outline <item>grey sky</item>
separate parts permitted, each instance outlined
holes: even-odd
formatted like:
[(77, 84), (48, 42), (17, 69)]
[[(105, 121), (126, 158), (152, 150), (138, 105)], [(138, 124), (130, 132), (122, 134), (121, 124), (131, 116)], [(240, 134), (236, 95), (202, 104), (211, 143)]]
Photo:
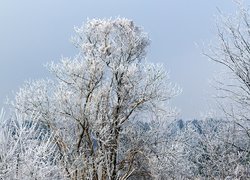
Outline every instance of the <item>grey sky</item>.
[(205, 58), (201, 56), (201, 50), (195, 46), (195, 43), (207, 42), (214, 38), (214, 16), (217, 12), (216, 8), (218, 7), (226, 12), (233, 12), (235, 5), (229, 0), (125, 0), (121, 1), (117, 0), (76, 0), (72, 1), (60, 0), (42, 0), (38, 1), (30, 0), (1, 0), (0, 5), (0, 81), (1, 86), (0, 91), (0, 106), (7, 95), (12, 97), (12, 91), (16, 91), (22, 84), (25, 80), (43, 78), (48, 76), (47, 71), (42, 65), (50, 61), (58, 61), (61, 56), (73, 56), (77, 52), (69, 41), (73, 33), (73, 26), (80, 26), (87, 18), (122, 17), (126, 17), (135, 21), (137, 25), (143, 26), (145, 31), (149, 33), (150, 38), (152, 41), (148, 56), (149, 61), (164, 63), (170, 72), (171, 80), (180, 85), (183, 89), (183, 94), (174, 100), (174, 105), (182, 110), (181, 117), (185, 118), (199, 118), (200, 113), (208, 111), (207, 102), (212, 91), (209, 87), (208, 80), (212, 78), (213, 74), (217, 68), (215, 64), (210, 62)]

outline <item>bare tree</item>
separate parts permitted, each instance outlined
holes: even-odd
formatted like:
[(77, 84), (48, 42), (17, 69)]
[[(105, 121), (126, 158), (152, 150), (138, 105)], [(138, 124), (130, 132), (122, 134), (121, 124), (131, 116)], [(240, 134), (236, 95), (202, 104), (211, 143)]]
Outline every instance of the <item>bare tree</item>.
[[(249, 144), (250, 136), (250, 110), (250, 65), (250, 22), (248, 9), (245, 9), (242, 3), (238, 3), (238, 12), (233, 16), (227, 16), (221, 13), (217, 24), (217, 30), (218, 44), (214, 43), (211, 47), (209, 52), (205, 53), (212, 60), (222, 65), (226, 70), (226, 78), (217, 81), (216, 88), (220, 91), (219, 96), (222, 109), (226, 116), (225, 117), (228, 121), (228, 129), (231, 133), (221, 133), (219, 138), (223, 139), (224, 149), (223, 151), (224, 157), (235, 159), (238, 164), (237, 166), (228, 166), (236, 168), (243, 165), (248, 173), (247, 177), (249, 178), (249, 150), (250, 142)], [(226, 167), (226, 163), (225, 165), (220, 165), (220, 167)], [(225, 169), (225, 172), (231, 172)]]
[[(165, 121), (174, 116), (176, 112), (168, 107), (167, 103), (174, 96), (178, 94), (180, 90), (169, 82), (168, 75), (162, 65), (156, 65), (145, 62), (146, 48), (149, 44), (149, 40), (146, 34), (130, 20), (119, 18), (115, 19), (98, 19), (88, 20), (86, 24), (79, 28), (75, 28), (76, 35), (72, 40), (79, 52), (75, 58), (62, 58), (61, 62), (48, 64), (48, 69), (54, 76), (54, 80), (44, 80), (28, 82), (23, 86), (17, 94), (13, 105), (19, 114), (23, 115), (44, 125), (53, 135), (53, 140), (59, 159), (58, 164), (63, 167), (65, 178), (74, 179), (106, 179), (151, 178), (158, 177), (157, 172), (151, 170), (150, 163), (154, 158), (159, 156), (159, 148), (162, 155), (164, 151), (162, 146), (163, 136), (161, 136)], [(144, 126), (138, 126), (138, 122), (145, 122)], [(153, 142), (156, 148), (152, 148)]]
[(208, 53), (204, 53), (212, 60), (221, 64), (226, 68), (227, 72), (227, 79), (222, 79), (224, 80), (218, 82), (219, 86), (216, 87), (222, 92), (220, 97), (225, 98), (226, 96), (228, 100), (232, 100), (231, 102), (233, 105), (233, 109), (229, 114), (228, 107), (226, 111), (227, 115), (238, 119), (246, 122), (244, 126), (248, 124), (250, 113), (249, 115), (250, 83), (250, 43), (249, 45), (250, 37), (250, 25), (249, 14), (247, 10), (239, 3), (238, 12), (233, 16), (228, 16), (221, 14), (217, 23), (217, 33), (218, 41), (217, 45), (213, 45)]

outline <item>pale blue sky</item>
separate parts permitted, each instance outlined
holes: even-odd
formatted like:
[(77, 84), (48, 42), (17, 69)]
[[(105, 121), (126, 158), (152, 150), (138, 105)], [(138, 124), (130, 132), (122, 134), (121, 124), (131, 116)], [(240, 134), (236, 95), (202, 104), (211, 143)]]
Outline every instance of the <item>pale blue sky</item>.
[(122, 0), (74, 0), (70, 1), (62, 0), (0, 0), (0, 64), (0, 106), (7, 96), (13, 98), (13, 91), (17, 91), (24, 81), (28, 79), (38, 79), (48, 76), (47, 71), (42, 65), (50, 61), (58, 61), (61, 56), (73, 56), (77, 52), (69, 41), (73, 33), (73, 26), (79, 26), (88, 18), (94, 18), (125, 17), (134, 20), (137, 25), (143, 26), (145, 31), (149, 33), (150, 38), (152, 41), (148, 56), (148, 61), (164, 63), (170, 72), (171, 80), (180, 85), (183, 89), (182, 95), (175, 99), (173, 103), (176, 107), (181, 109), (181, 117), (185, 118), (199, 118), (200, 114), (209, 111), (207, 102), (211, 100), (210, 95), (213, 91), (209, 86), (209, 82), (217, 68), (215, 64), (209, 61), (201, 55), (201, 49), (197, 48), (195, 43), (210, 42), (215, 36), (215, 24), (214, 17), (217, 13), (217, 7), (226, 12), (234, 12), (235, 6), (231, 0)]

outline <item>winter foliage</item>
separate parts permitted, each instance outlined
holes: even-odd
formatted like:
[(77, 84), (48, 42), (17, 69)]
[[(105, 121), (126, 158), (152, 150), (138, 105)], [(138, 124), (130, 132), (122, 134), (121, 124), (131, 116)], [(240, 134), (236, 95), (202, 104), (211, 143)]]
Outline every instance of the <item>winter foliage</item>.
[(150, 63), (146, 59), (147, 48), (150, 42), (147, 34), (132, 21), (124, 18), (108, 19), (95, 19), (89, 20), (80, 27), (75, 27), (75, 35), (72, 39), (73, 44), (79, 52), (75, 57), (64, 57), (58, 62), (47, 63), (47, 68), (53, 78), (25, 82), (16, 94), (14, 99), (10, 104), (10, 116), (5, 115), (3, 110), (0, 114), (0, 179), (62, 179), (69, 180), (88, 179), (92, 180), (163, 179), (250, 179), (249, 128), (250, 69), (249, 56), (249, 16), (248, 11), (241, 7), (239, 11), (238, 25), (231, 17), (223, 18), (218, 27), (218, 46), (212, 46), (206, 55), (213, 60), (225, 66), (234, 80), (232, 84), (226, 84), (224, 80), (217, 83), (217, 88), (221, 93), (219, 98), (230, 100), (230, 105), (221, 103), (225, 118), (208, 117), (201, 120), (177, 120), (175, 109), (169, 106), (169, 101), (181, 92), (180, 88), (169, 81), (169, 76), (163, 65)]

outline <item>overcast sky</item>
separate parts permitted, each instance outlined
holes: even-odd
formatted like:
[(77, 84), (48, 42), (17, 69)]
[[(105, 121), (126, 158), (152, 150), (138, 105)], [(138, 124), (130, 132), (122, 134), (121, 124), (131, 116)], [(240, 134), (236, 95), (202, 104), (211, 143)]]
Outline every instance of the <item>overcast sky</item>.
[(73, 26), (80, 26), (88, 18), (95, 18), (124, 17), (134, 20), (137, 25), (142, 26), (149, 35), (152, 42), (148, 55), (148, 61), (163, 63), (170, 72), (171, 81), (182, 87), (183, 93), (173, 101), (173, 105), (181, 110), (180, 117), (187, 119), (200, 117), (200, 115), (210, 111), (209, 106), (211, 99), (210, 95), (214, 92), (209, 86), (209, 81), (213, 76), (218, 67), (201, 55), (201, 48), (197, 48), (196, 43), (200, 44), (215, 39), (215, 22), (214, 18), (217, 13), (217, 7), (226, 12), (234, 13), (235, 7), (231, 0), (122, 0), (88, 0), (74, 0), (70, 1), (62, 0), (0, 0), (0, 95), (0, 105), (2, 106), (6, 96), (13, 98), (13, 92), (17, 91), (22, 85), (25, 80), (43, 78), (48, 76), (47, 70), (42, 66), (47, 62), (60, 60), (61, 56), (73, 56), (77, 53), (73, 46), (69, 41), (70, 37), (74, 35), (73, 30)]

